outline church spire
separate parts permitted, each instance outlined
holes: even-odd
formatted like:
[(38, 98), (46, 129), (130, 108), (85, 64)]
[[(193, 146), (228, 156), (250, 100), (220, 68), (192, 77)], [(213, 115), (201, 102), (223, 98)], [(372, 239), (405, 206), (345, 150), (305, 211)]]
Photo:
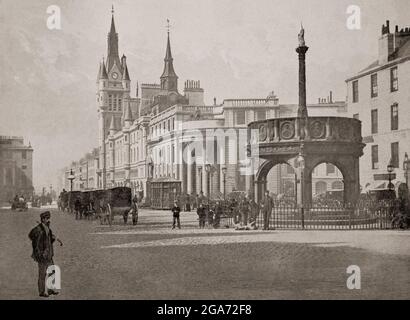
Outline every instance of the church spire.
[(173, 63), (173, 59), (171, 51), (170, 38), (170, 34), (169, 30), (170, 26), (169, 24), (169, 20), (167, 19), (168, 24), (167, 25), (167, 43), (166, 54), (164, 60), (164, 70), (161, 76), (161, 89), (172, 91), (177, 91), (177, 83), (178, 77), (175, 72), (174, 70)]
[(110, 32), (108, 34), (108, 41), (107, 39), (108, 45), (107, 57), (106, 66), (107, 70), (109, 73), (115, 63), (121, 70), (121, 65), (119, 57), (118, 44), (118, 33), (117, 33), (115, 28), (114, 13), (114, 9), (112, 6), (112, 15)]

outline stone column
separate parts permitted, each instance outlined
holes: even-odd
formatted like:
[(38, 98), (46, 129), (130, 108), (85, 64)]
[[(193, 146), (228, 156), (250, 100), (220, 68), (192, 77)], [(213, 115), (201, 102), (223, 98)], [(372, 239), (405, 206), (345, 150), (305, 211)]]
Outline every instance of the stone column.
[(191, 194), (193, 189), (192, 182), (192, 160), (191, 152), (190, 148), (187, 148), (186, 152), (187, 156), (187, 166), (186, 164), (187, 170), (187, 192), (185, 193)]
[(306, 53), (309, 48), (303, 44), (299, 46), (296, 50), (298, 54), (299, 62), (299, 96), (298, 117), (301, 118), (306, 118), (308, 117), (308, 113), (306, 103), (306, 65), (305, 67)]
[(208, 197), (209, 196), (208, 191), (208, 173), (205, 169), (205, 163), (204, 163), (202, 168), (202, 178), (203, 186), (202, 188), (204, 195)]

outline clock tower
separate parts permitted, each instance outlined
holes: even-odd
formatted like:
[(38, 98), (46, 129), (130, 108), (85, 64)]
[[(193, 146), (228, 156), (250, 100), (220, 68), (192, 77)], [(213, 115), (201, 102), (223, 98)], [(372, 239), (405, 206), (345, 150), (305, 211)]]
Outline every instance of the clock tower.
[(106, 188), (106, 178), (107, 138), (110, 133), (121, 130), (125, 106), (130, 102), (130, 79), (125, 56), (124, 54), (120, 61), (118, 46), (118, 34), (116, 31), (114, 17), (114, 9), (112, 13), (111, 25), (107, 40), (107, 58), (100, 63), (99, 71), (97, 79), (97, 90), (96, 99), (98, 112), (99, 134), (99, 145), (100, 161), (99, 165), (100, 173), (100, 178), (98, 184), (99, 188)]

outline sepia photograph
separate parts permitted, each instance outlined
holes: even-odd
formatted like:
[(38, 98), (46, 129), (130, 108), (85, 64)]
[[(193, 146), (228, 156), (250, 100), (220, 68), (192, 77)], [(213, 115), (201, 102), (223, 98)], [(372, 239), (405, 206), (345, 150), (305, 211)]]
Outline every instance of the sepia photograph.
[[(0, 300), (140, 300), (157, 301), (150, 318), (169, 316), (189, 318), (236, 315), (255, 319), (257, 300), (410, 300), (410, 289), (410, 2), (406, 0), (71, 0), (0, 0)], [(188, 301), (205, 301), (196, 308)]]

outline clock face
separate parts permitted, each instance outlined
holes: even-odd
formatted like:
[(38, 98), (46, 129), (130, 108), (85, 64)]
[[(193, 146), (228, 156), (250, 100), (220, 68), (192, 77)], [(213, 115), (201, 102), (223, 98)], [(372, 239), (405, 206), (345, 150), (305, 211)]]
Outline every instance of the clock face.
[(115, 72), (112, 73), (112, 78), (116, 80), (118, 78), (118, 74)]

